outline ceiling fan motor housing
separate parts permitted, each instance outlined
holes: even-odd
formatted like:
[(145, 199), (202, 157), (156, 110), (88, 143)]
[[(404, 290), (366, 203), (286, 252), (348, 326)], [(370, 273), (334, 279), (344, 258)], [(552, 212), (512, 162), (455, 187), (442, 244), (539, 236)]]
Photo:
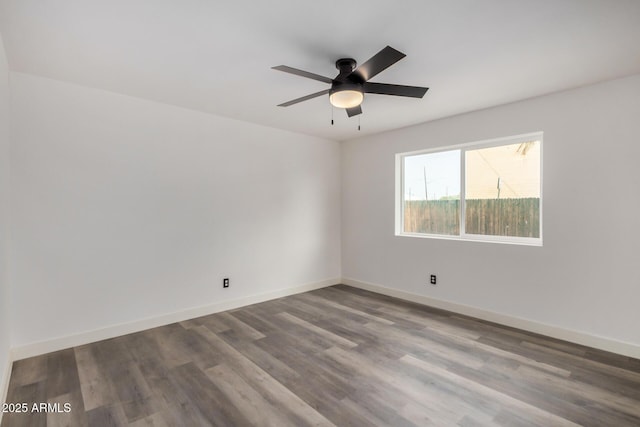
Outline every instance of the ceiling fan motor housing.
[(342, 81), (334, 80), (329, 93), (330, 95), (336, 92), (345, 91), (349, 90), (363, 92), (363, 87), (362, 83), (358, 83), (349, 81)]
[(331, 98), (334, 93), (346, 91), (354, 91), (362, 94), (364, 92), (363, 87), (364, 82), (359, 80), (356, 73), (352, 73), (357, 64), (356, 60), (352, 58), (342, 58), (337, 60), (335, 64), (337, 69), (340, 71), (337, 77), (332, 82), (329, 94)]
[(342, 58), (337, 60), (335, 64), (336, 68), (340, 71), (340, 75), (345, 75), (351, 73), (356, 67), (357, 63), (355, 59), (351, 58)]

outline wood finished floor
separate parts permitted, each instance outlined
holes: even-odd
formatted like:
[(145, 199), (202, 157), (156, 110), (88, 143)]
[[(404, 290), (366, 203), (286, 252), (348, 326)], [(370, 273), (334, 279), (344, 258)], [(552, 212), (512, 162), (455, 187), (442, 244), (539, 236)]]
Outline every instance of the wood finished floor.
[(7, 402), (71, 403), (71, 413), (5, 413), (1, 427), (26, 426), (360, 426), (613, 426), (640, 426), (640, 361), (508, 328), (341, 285), (339, 285), (23, 360), (14, 363)]

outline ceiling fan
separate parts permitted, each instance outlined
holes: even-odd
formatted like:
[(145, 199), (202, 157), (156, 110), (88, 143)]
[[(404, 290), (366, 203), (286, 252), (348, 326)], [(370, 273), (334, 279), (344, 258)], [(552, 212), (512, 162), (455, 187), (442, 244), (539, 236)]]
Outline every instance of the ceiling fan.
[(351, 117), (362, 113), (361, 105), (365, 93), (400, 96), (418, 98), (422, 98), (428, 89), (425, 87), (409, 86), (381, 83), (369, 82), (369, 80), (406, 56), (406, 55), (391, 47), (387, 46), (358, 67), (356, 61), (351, 58), (344, 58), (336, 60), (336, 67), (340, 72), (334, 79), (283, 65), (272, 67), (273, 69), (331, 84), (331, 88), (292, 100), (278, 105), (284, 108), (311, 99), (328, 94), (330, 102), (333, 106), (346, 109), (347, 115)]

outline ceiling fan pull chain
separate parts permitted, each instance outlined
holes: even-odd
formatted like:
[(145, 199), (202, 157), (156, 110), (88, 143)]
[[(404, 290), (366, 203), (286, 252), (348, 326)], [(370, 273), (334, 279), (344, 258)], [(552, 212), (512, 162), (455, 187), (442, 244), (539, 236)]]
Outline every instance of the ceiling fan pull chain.
[(361, 124), (361, 115), (358, 115), (358, 131), (362, 130), (361, 129), (360, 122)]
[(331, 124), (333, 127), (334, 123), (334, 117), (333, 119), (334, 109), (332, 104), (331, 106)]

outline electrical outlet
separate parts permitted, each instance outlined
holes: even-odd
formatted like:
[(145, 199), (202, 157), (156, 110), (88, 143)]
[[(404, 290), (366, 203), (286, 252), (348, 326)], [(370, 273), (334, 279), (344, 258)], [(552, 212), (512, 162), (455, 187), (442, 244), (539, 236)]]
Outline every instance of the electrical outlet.
[(432, 275), (434, 274), (430, 275), (430, 282), (432, 285), (436, 285), (436, 275)]
[(230, 279), (228, 278), (224, 278), (223, 281), (223, 288), (228, 288), (230, 285)]

